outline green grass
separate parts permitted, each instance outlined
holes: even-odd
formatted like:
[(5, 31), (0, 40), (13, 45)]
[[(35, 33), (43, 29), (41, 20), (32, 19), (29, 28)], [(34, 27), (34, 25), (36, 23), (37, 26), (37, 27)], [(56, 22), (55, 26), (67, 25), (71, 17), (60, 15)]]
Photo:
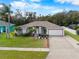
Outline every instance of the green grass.
[(27, 51), (29, 52), (23, 51), (0, 51), (0, 59), (46, 59), (46, 57), (48, 53), (49, 52), (31, 52)]
[(65, 30), (64, 33), (65, 31), (65, 35), (69, 35), (70, 36), (76, 40), (79, 41), (79, 35), (75, 35)]
[(6, 39), (6, 35), (5, 34), (1, 34), (3, 35), (0, 35), (0, 47), (18, 47), (31, 48), (42, 48), (43, 46), (43, 40), (39, 40), (39, 39), (36, 40), (32, 37), (22, 37), (22, 36), (9, 39)]

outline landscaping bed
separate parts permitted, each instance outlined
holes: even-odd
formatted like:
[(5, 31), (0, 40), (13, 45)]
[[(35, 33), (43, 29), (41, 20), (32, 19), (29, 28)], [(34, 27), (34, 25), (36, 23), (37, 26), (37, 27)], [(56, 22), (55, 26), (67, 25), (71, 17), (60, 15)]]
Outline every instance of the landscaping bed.
[(48, 52), (33, 52), (27, 51), (29, 52), (25, 51), (0, 51), (0, 59), (46, 59), (46, 57), (48, 54)]

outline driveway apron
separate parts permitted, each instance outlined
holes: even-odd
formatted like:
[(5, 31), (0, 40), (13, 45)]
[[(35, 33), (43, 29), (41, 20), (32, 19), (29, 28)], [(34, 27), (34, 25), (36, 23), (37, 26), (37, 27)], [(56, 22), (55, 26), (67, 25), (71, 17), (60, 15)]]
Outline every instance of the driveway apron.
[(70, 44), (68, 40), (66, 40), (66, 37), (50, 37), (49, 40), (49, 44), (50, 48), (49, 46), (50, 50), (50, 51), (46, 59), (79, 59), (79, 52), (77, 52), (77, 50)]

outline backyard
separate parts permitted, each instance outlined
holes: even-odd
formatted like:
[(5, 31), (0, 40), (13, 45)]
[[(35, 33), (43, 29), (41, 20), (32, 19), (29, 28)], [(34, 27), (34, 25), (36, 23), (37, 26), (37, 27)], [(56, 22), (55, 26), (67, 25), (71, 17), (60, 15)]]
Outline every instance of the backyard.
[(44, 40), (40, 39), (36, 39), (33, 37), (28, 37), (20, 36), (8, 39), (6, 38), (6, 34), (2, 33), (4, 34), (0, 34), (0, 47), (17, 47), (30, 48), (43, 48), (43, 46)]
[(79, 35), (75, 35), (65, 30), (64, 33), (65, 31), (65, 35), (69, 35), (70, 36), (76, 40), (79, 41)]
[(49, 52), (33, 52), (27, 51), (29, 52), (23, 51), (0, 51), (0, 59), (45, 59), (48, 53)]

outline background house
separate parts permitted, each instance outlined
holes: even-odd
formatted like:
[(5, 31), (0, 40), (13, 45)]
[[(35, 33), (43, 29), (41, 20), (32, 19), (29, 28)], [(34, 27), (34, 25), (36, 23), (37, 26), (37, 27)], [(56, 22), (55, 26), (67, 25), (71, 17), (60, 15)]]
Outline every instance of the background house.
[[(5, 32), (7, 31), (8, 27), (9, 23), (8, 25), (8, 22), (2, 21), (0, 19), (0, 33)], [(14, 31), (14, 26), (15, 28), (14, 24), (11, 24), (10, 22), (10, 28), (9, 26), (10, 32)]]

